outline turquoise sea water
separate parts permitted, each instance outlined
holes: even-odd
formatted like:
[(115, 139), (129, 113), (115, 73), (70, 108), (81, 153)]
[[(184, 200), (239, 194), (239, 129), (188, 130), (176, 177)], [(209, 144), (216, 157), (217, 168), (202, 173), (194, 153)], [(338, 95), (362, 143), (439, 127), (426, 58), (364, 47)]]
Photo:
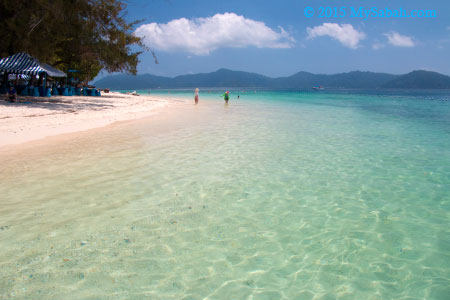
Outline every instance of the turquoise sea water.
[[(146, 119), (122, 123), (112, 127), (26, 145), (16, 151), (0, 151), (0, 299), (443, 299), (450, 298), (450, 92), (324, 91), (232, 91), (229, 105), (225, 106), (218, 90), (200, 91), (200, 105), (193, 106), (193, 92), (180, 90), (169, 93), (183, 100), (177, 107)], [(152, 95), (168, 95), (169, 91), (152, 91)]]

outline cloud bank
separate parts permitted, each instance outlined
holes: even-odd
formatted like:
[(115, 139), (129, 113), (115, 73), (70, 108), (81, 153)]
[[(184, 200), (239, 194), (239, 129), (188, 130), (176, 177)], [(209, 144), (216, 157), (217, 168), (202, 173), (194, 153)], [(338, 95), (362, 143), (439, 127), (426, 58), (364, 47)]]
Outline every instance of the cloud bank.
[(308, 38), (313, 39), (316, 37), (324, 36), (328, 36), (338, 41), (343, 45), (349, 48), (354, 49), (358, 48), (361, 40), (365, 39), (366, 35), (362, 32), (357, 31), (351, 24), (342, 24), (342, 25), (334, 23), (323, 23), (322, 25), (313, 27), (307, 27)]
[(176, 19), (165, 24), (151, 23), (142, 25), (136, 29), (135, 34), (139, 37), (143, 38), (143, 42), (151, 48), (163, 51), (182, 51), (198, 55), (206, 55), (217, 49), (227, 47), (242, 48), (252, 46), (259, 48), (291, 48), (295, 40), (281, 27), (276, 31), (266, 26), (263, 22), (247, 19), (234, 13), (224, 13), (205, 18), (198, 18), (189, 20), (185, 18)]
[(388, 33), (383, 34), (388, 38), (389, 45), (390, 44), (394, 46), (405, 47), (413, 47), (416, 45), (415, 44), (412, 38), (407, 36), (401, 35), (399, 33), (392, 31)]

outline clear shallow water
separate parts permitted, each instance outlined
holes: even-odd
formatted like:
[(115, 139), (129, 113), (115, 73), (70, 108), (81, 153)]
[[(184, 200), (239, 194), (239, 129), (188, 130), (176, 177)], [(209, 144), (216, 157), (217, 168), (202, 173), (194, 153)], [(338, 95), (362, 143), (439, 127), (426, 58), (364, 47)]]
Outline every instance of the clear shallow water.
[[(234, 96), (226, 108), (220, 100), (218, 91), (202, 93), (198, 107), (186, 103), (174, 112), (73, 137), (62, 142), (49, 141), (46, 146), (38, 143), (12, 154), (1, 155), (0, 211), (0, 299), (448, 299), (450, 291), (450, 97), (446, 93), (401, 94), (278, 92), (262, 91), (242, 93), (239, 102)], [(187, 99), (193, 96), (184, 91), (171, 91), (172, 95)]]

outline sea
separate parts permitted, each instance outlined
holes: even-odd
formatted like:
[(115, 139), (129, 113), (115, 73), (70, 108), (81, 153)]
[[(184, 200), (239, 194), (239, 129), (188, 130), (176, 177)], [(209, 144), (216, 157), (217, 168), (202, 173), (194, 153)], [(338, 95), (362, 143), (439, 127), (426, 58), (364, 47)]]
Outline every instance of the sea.
[(450, 300), (450, 91), (384, 90), (280, 90), (230, 89), (230, 100), (227, 105), (221, 96), (226, 89), (200, 89), (200, 103), (194, 106), (194, 90), (153, 90), (136, 92), (175, 99), (169, 108), (147, 118), (117, 124), (105, 128), (29, 143), (0, 154), (0, 299), (178, 299), (182, 300), (245, 299), (253, 300), (280, 299), (405, 299)]

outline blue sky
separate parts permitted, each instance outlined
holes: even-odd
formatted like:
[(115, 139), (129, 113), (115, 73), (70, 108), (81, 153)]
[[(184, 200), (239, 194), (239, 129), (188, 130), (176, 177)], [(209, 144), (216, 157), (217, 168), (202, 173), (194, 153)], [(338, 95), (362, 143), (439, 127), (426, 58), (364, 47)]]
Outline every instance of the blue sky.
[[(145, 43), (154, 50), (159, 61), (157, 66), (149, 53), (142, 54), (138, 70), (139, 74), (149, 73), (164, 76), (173, 76), (192, 73), (209, 72), (222, 68), (254, 72), (273, 77), (288, 76), (300, 71), (328, 74), (358, 70), (402, 74), (418, 69), (430, 70), (450, 75), (450, 1), (444, 0), (360, 0), (356, 1), (348, 0), (281, 0), (277, 1), (249, 0), (206, 1), (166, 0), (128, 0), (128, 20), (145, 19), (136, 28), (136, 35), (145, 36)], [(436, 18), (370, 18), (366, 20), (350, 17), (351, 7), (375, 8), (379, 11), (387, 7), (392, 10), (403, 8), (408, 14), (412, 9), (435, 10)], [(341, 18), (319, 18), (320, 7), (343, 9), (347, 15)], [(304, 16), (305, 7), (314, 8), (315, 16), (308, 18)]]

